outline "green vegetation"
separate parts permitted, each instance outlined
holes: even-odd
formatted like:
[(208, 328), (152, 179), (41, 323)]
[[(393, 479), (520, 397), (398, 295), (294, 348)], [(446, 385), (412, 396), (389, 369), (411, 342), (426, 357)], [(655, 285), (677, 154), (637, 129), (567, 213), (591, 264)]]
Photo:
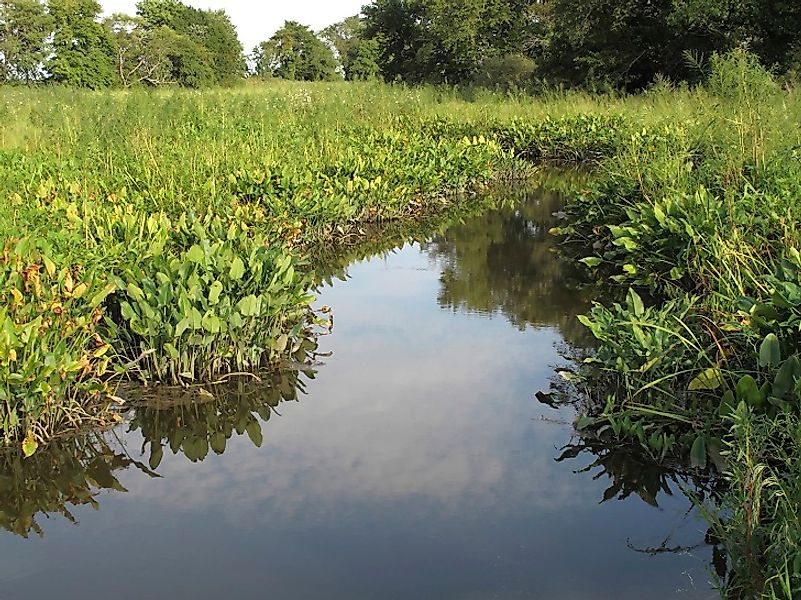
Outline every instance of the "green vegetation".
[[(798, 196), (799, 100), (744, 52), (713, 59), (705, 86), (689, 89), (660, 84), (638, 97), (593, 96), (578, 92), (553, 94), (539, 99), (478, 93), (466, 102), (458, 92), (367, 83), (296, 84), (273, 82), (232, 92), (142, 91), (107, 93), (6, 88), (0, 96), (0, 189), (3, 195), (0, 229), (7, 242), (1, 264), (6, 297), (2, 315), (2, 419), (4, 439), (31, 453), (55, 434), (89, 422), (114, 420), (104, 409), (122, 379), (192, 384), (223, 379), (233, 371), (256, 372), (299, 350), (315, 320), (308, 308), (313, 280), (307, 260), (326, 243), (349, 244), (368, 238), (371, 223), (422, 218), (452, 206), (456, 196), (442, 194), (500, 179), (530, 176), (532, 162), (587, 163), (595, 170), (587, 190), (571, 202), (558, 229), (592, 273), (621, 285), (625, 298), (598, 306), (583, 320), (600, 344), (579, 375), (589, 390), (579, 428), (605, 438), (636, 445), (659, 461), (684, 457), (698, 468), (715, 465), (727, 470), (731, 488), (718, 526), (732, 556), (730, 589), (746, 596), (797, 588), (798, 535), (791, 514), (798, 501), (788, 475), (794, 473), (800, 367), (797, 346), (800, 264), (794, 198)], [(785, 450), (765, 454), (757, 441), (769, 436)], [(510, 287), (509, 310), (520, 292)], [(750, 539), (748, 553), (735, 540)]]
[[(678, 0), (459, 0), (375, 0), (356, 15), (319, 33), (289, 21), (250, 56), (256, 83), (227, 90), (189, 91), (242, 82), (248, 67), (234, 27), (225, 12), (194, 9), (176, 0), (141, 0), (136, 16), (114, 15), (101, 22), (95, 0), (0, 1), (0, 79), (5, 83), (53, 83), (44, 89), (6, 85), (0, 91), (0, 283), (0, 425), (5, 443), (19, 446), (29, 455), (62, 431), (114, 418), (106, 410), (121, 379), (186, 385), (223, 379), (233, 372), (255, 373), (300, 350), (316, 320), (309, 308), (315, 278), (308, 260), (325, 246), (363, 243), (375, 223), (411, 221), (468, 207), (449, 192), (472, 190), (494, 180), (524, 178), (537, 163), (584, 164), (595, 171), (588, 189), (571, 201), (555, 231), (589, 272), (620, 290), (580, 319), (599, 343), (575, 378), (586, 390), (579, 428), (598, 437), (636, 446), (657, 461), (684, 459), (696, 469), (723, 469), (731, 486), (720, 507), (706, 506), (732, 558), (726, 588), (733, 597), (792, 597), (801, 591), (801, 529), (797, 521), (801, 390), (801, 239), (797, 199), (801, 193), (801, 101), (793, 84), (801, 66), (801, 10), (795, 2)], [(509, 288), (508, 311), (525, 290)], [(453, 84), (459, 88), (404, 87), (420, 83)], [(450, 272), (449, 289), (458, 295), (459, 277)], [(319, 85), (293, 85), (276, 79), (316, 81)], [(474, 85), (503, 90), (497, 96)], [(541, 92), (535, 100), (520, 90)]]
[[(321, 242), (347, 242), (366, 223), (418, 217), (447, 207), (456, 197), (442, 195), (488, 181), (516, 163), (491, 138), (465, 138), (461, 132), (434, 134), (424, 124), (436, 122), (436, 92), (425, 98), (418, 92), (371, 86), (348, 88), (341, 82), (339, 89), (283, 86), (217, 94), (125, 92), (107, 96), (63, 89), (33, 90), (12, 87), (2, 94), (0, 185), (5, 200), (0, 211), (0, 227), (5, 243), (0, 272), (4, 287), (0, 421), (6, 443), (23, 444), (26, 453), (34, 452), (39, 444), (94, 417), (100, 418), (119, 377), (179, 384), (214, 381), (233, 372), (257, 372), (293, 351), (315, 321), (308, 308), (313, 280), (303, 254)], [(444, 96), (442, 108), (468, 105)]]
[(233, 24), (225, 11), (196, 9), (178, 0), (139, 0), (135, 15), (113, 15), (101, 21), (97, 0), (5, 0), (0, 3), (0, 82), (52, 82), (91, 88), (174, 85), (193, 88), (238, 84), (248, 75), (312, 81), (338, 79), (354, 81), (378, 78), (388, 82), (430, 83), (539, 91), (557, 86), (641, 91), (657, 80), (697, 83), (704, 79), (696, 66), (712, 56), (747, 47), (763, 65), (790, 79), (798, 75), (801, 64), (801, 9), (796, 2), (757, 0), (725, 2), (709, 0), (375, 0), (365, 5), (361, 12), (315, 33), (304, 24), (288, 20), (278, 32), (266, 32), (247, 60)]
[(590, 270), (629, 289), (625, 300), (597, 305), (582, 321), (600, 342), (597, 353), (586, 361), (580, 375), (587, 388), (585, 411), (577, 426), (605, 438), (636, 444), (659, 461), (677, 453), (698, 469), (715, 466), (726, 471), (731, 487), (721, 510), (710, 507), (731, 555), (732, 574), (726, 588), (733, 597), (792, 597), (801, 590), (801, 566), (797, 509), (798, 416), (801, 411), (801, 364), (798, 346), (799, 261), (798, 208), (801, 103), (795, 91), (784, 91), (751, 55), (740, 52), (712, 59), (707, 85), (688, 92), (656, 88), (637, 100), (653, 109), (647, 120), (626, 118), (589, 191), (567, 205), (568, 221), (555, 232), (566, 236)]

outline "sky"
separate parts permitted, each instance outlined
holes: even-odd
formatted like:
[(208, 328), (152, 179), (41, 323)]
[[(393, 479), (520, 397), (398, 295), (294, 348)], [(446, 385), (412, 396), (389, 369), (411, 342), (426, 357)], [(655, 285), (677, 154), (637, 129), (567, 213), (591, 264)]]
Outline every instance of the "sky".
[[(287, 20), (294, 20), (309, 26), (316, 31), (357, 13), (368, 0), (195, 0), (183, 1), (187, 4), (201, 9), (224, 9), (237, 27), (240, 39), (246, 52), (250, 52), (257, 44), (269, 38)], [(135, 15), (136, 0), (99, 0), (105, 14), (120, 12)]]

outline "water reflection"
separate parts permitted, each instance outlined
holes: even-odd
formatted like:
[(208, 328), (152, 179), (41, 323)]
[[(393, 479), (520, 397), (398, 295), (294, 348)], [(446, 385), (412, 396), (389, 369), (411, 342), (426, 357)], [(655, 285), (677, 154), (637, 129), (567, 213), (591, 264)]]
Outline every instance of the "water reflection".
[(589, 307), (589, 294), (581, 283), (580, 278), (570, 265), (556, 257), (553, 238), (548, 231), (558, 223), (557, 215), (566, 200), (561, 192), (548, 189), (518, 190), (513, 194), (518, 197), (514, 209), (491, 211), (487, 214), (453, 226), (423, 247), (440, 266), (442, 287), (437, 300), (441, 305), (452, 309), (491, 315), (500, 313), (521, 330), (529, 326), (556, 326), (567, 341), (580, 345), (587, 343), (589, 338), (575, 317)]
[(32, 533), (42, 536), (44, 532), (40, 522), (43, 517), (59, 515), (74, 523), (73, 509), (80, 506), (98, 507), (97, 496), (102, 490), (126, 491), (116, 476), (116, 472), (133, 466), (152, 476), (150, 469), (115, 448), (105, 434), (95, 433), (66, 440), (59, 440), (28, 459), (23, 459), (20, 453), (8, 452), (0, 455), (0, 526), (7, 531), (26, 538)]
[[(555, 364), (565, 363), (556, 346), (582, 343), (569, 315), (582, 308), (581, 289), (548, 250), (545, 232), (559, 199), (526, 191), (523, 204), (475, 218), (465, 217), (424, 243), (404, 243), (396, 251), (328, 272), (348, 281), (322, 287), (320, 303), (334, 307), (337, 326), (290, 369), (261, 383), (243, 380), (226, 387), (188, 389), (176, 395), (153, 390), (132, 409), (121, 428), (52, 446), (28, 461), (10, 457), (0, 463), (2, 525), (17, 535), (0, 536), (0, 587), (7, 598), (93, 596), (84, 582), (93, 581), (96, 598), (112, 587), (118, 597), (262, 597), (268, 593), (283, 598), (610, 598), (673, 597), (680, 587), (706, 598), (707, 564), (688, 553), (637, 552), (661, 547), (667, 531), (674, 532), (665, 548), (691, 548), (703, 534), (668, 474), (585, 440), (574, 440), (572, 408), (539, 406), (533, 393), (547, 386)], [(134, 572), (144, 588), (120, 586)], [(320, 351), (334, 354), (318, 370), (316, 359)], [(47, 534), (40, 542), (20, 539), (33, 532)]]
[[(148, 446), (150, 468), (157, 469), (167, 448), (174, 454), (180, 453), (193, 462), (203, 461), (211, 451), (218, 455), (223, 454), (229, 441), (235, 433), (240, 436), (246, 435), (257, 448), (261, 447), (264, 439), (262, 424), (268, 422), (282, 402), (297, 401), (299, 395), (305, 392), (304, 378), (313, 379), (316, 373), (310, 368), (305, 368), (302, 372), (294, 370), (274, 372), (261, 381), (245, 380), (211, 388), (193, 388), (182, 390), (156, 388), (147, 394), (140, 392), (129, 426), (129, 432), (139, 431), (143, 439), (142, 453)], [(316, 343), (307, 339), (308, 349), (316, 348)]]

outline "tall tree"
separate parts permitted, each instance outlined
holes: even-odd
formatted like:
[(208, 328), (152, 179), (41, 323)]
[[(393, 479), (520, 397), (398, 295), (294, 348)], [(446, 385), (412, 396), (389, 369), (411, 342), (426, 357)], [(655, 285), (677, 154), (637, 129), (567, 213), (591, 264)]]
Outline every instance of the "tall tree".
[(364, 8), (366, 37), (377, 41), (380, 49), (379, 64), (386, 80), (401, 79), (413, 82), (425, 81), (463, 83), (471, 81), (483, 63), (489, 58), (527, 54), (538, 46), (530, 41), (540, 35), (536, 9), (542, 4), (541, 0), (392, 0), (376, 0)]
[(126, 88), (139, 84), (157, 85), (177, 83), (172, 60), (177, 50), (176, 34), (166, 26), (151, 28), (145, 27), (142, 17), (133, 17), (122, 14), (116, 14), (104, 20), (104, 24), (111, 31), (117, 51), (116, 69), (120, 82)]
[(347, 18), (324, 29), (320, 34), (323, 40), (329, 43), (336, 52), (343, 74), (347, 80), (364, 80), (371, 79), (377, 76), (380, 70), (377, 63), (380, 49), (377, 40), (371, 40), (365, 39), (365, 26), (364, 21), (358, 14)]
[(0, 81), (12, 80), (30, 82), (40, 78), (43, 74), (42, 66), (47, 54), (47, 39), (51, 33), (52, 22), (44, 4), (38, 0), (0, 0)]
[(238, 38), (236, 29), (229, 17), (224, 11), (220, 10), (215, 11), (203, 10), (187, 7), (183, 12), (178, 22), (173, 23), (173, 29), (177, 32), (187, 36), (205, 48), (210, 58), (213, 76), (215, 84), (222, 84), (229, 83), (244, 77), (246, 70), (246, 65), (243, 53), (243, 48)]
[(230, 17), (222, 10), (201, 10), (188, 6), (177, 0), (141, 0), (137, 5), (137, 12), (145, 27), (152, 31), (168, 27), (174, 34), (170, 36), (163, 30), (161, 36), (166, 41), (169, 36), (177, 52), (170, 53), (176, 80), (183, 85), (226, 84), (240, 79), (245, 75), (246, 67), (242, 46)]
[(100, 5), (96, 0), (49, 0), (48, 8), (53, 21), (52, 55), (47, 62), (46, 67), (53, 81), (79, 87), (85, 87), (96, 89), (111, 86), (116, 80), (115, 58), (116, 52), (111, 34), (99, 21)]
[(425, 41), (425, 28), (423, 23), (425, 15), (425, 3), (420, 0), (376, 0), (362, 9), (365, 19), (365, 37), (376, 41), (380, 49), (378, 59), (380, 70), (385, 80), (390, 81), (399, 79), (412, 82), (419, 82), (425, 80), (428, 74), (428, 66), (419, 59), (418, 52)]
[(336, 61), (331, 49), (306, 26), (293, 21), (289, 21), (268, 40), (255, 48), (253, 54), (256, 73), (262, 76), (269, 75), (291, 80), (318, 81), (330, 79), (336, 77)]

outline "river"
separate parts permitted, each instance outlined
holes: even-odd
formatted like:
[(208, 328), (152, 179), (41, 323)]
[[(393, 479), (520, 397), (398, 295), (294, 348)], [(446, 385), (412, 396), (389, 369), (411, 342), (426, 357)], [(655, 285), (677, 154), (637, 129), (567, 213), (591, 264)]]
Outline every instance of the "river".
[(261, 385), (240, 383), (224, 393), (195, 390), (185, 398), (156, 398), (147, 406), (126, 413), (116, 430), (60, 443), (27, 461), (7, 456), (2, 463), (0, 501), (0, 598), (305, 598), (568, 599), (715, 598), (710, 582), (712, 548), (704, 544), (706, 528), (671, 475), (627, 453), (582, 441), (573, 431), (574, 407), (552, 407), (534, 398), (559, 380), (554, 371), (588, 342), (575, 316), (589, 305), (568, 267), (555, 256), (547, 231), (562, 198), (537, 189), (522, 195), (517, 203), (459, 223), (421, 243), (414, 242), (350, 264), (320, 290), (317, 306), (334, 308), (334, 332), (321, 338), (316, 373), (287, 372)]

